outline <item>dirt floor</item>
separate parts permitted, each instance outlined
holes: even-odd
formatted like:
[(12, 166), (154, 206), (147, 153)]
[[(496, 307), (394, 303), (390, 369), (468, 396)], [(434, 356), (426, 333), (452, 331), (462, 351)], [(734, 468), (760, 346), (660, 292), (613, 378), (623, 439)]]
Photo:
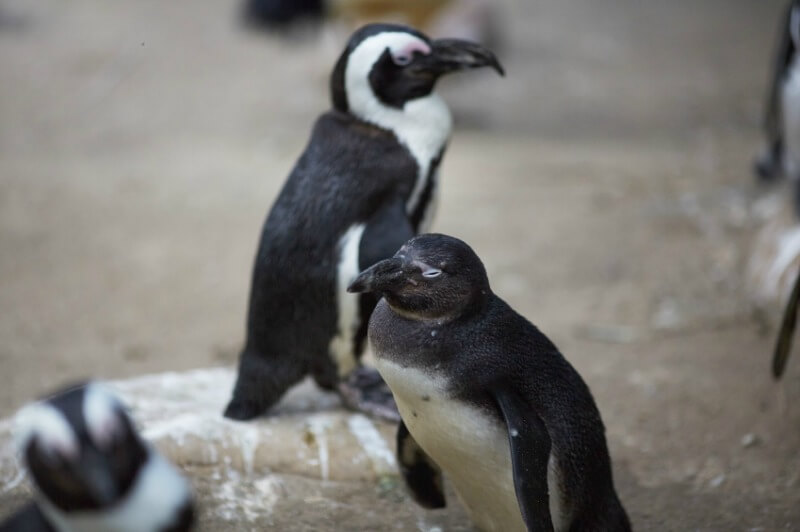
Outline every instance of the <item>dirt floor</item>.
[[(486, 263), (494, 290), (550, 335), (589, 383), (605, 420), (618, 490), (637, 530), (800, 530), (800, 389), (800, 354), (794, 353), (782, 384), (768, 374), (773, 335), (754, 314), (743, 277), (752, 235), (760, 222), (752, 204), (763, 192), (755, 186), (749, 167), (760, 142), (758, 126), (780, 1), (508, 0), (502, 4), (503, 61), (508, 78), (471, 72), (441, 87), (456, 116), (456, 130), (442, 170), (442, 198), (434, 229), (468, 240)], [(234, 21), (234, 1), (0, 0), (0, 417), (67, 380), (89, 376), (120, 378), (148, 373), (233, 364), (242, 338), (251, 261), (264, 215), (306, 141), (312, 119), (327, 106), (327, 75), (348, 33), (340, 27), (285, 40), (243, 32)], [(376, 489), (354, 482), (326, 486), (323, 496), (300, 499), (279, 522), (303, 530), (377, 530), (398, 515), (407, 505), (367, 512)], [(216, 485), (197, 468), (191, 470), (201, 497)], [(468, 525), (456, 510), (440, 526), (457, 531)], [(19, 502), (18, 497), (0, 496), (0, 517)], [(324, 525), (309, 520), (327, 508), (332, 516)], [(767, 311), (766, 324), (778, 321), (778, 307)]]

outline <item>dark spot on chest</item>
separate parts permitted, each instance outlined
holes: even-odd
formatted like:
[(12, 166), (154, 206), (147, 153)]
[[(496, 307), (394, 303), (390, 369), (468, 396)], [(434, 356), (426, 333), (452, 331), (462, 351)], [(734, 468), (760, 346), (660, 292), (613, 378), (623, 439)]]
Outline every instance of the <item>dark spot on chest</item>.
[(428, 402), (430, 401), (430, 396), (428, 395), (425, 395), (421, 396), (421, 398), (423, 401)]

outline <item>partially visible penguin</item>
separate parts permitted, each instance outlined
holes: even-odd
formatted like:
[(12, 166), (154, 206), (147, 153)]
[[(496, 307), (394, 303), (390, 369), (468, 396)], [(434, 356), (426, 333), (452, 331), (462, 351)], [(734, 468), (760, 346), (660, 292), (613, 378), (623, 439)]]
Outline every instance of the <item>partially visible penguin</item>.
[(358, 367), (365, 342), (367, 320), (377, 300), (371, 294), (360, 298), (346, 292), (347, 285), (364, 268), (391, 255), (402, 243), (428, 225), (438, 191), (437, 172), (451, 132), (451, 116), (445, 103), (433, 90), (441, 75), (464, 69), (491, 66), (502, 74), (502, 67), (490, 51), (475, 43), (451, 39), (431, 40), (409, 27), (372, 23), (355, 32), (333, 69), (330, 84), (333, 109), (318, 118), (307, 146), (284, 185), (265, 222), (253, 269), (245, 344), (240, 356), (238, 379), (224, 416), (242, 420), (258, 417), (278, 401), (288, 388), (310, 373), (322, 388), (340, 390), (347, 406), (395, 419), (397, 414), (388, 391), (375, 373), (355, 372), (353, 379), (341, 381)]
[(373, 346), (378, 370), (392, 390), (402, 418), (397, 435), (397, 454), (402, 473), (415, 501), (428, 508), (444, 507), (442, 473), (446, 474), (475, 524), (483, 530), (508, 532), (525, 530), (628, 531), (630, 524), (613, 486), (611, 464), (600, 415), (587, 385), (546, 336), (491, 291), (483, 263), (466, 243), (446, 235), (428, 234), (413, 238), (391, 258), (381, 261), (360, 274), (348, 289), (354, 292), (373, 292), (383, 296), (370, 319), (369, 338)]
[(301, 20), (318, 20), (325, 16), (338, 16), (354, 20), (379, 20), (384, 21), (399, 14), (405, 16), (406, 22), (416, 27), (424, 27), (453, 0), (244, 0), (243, 14), (245, 22), (255, 27), (283, 28)]
[(121, 403), (103, 386), (97, 383), (69, 388), (46, 399), (24, 407), (15, 418), (16, 446), (35, 488), (34, 500), (0, 525), (1, 532), (180, 532), (190, 530), (193, 522), (193, 499), (188, 483), (175, 468), (139, 437)]
[(756, 161), (755, 168), (757, 175), (763, 179), (772, 179), (782, 174), (795, 182), (795, 207), (800, 214), (800, 62), (797, 51), (800, 44), (800, 0), (790, 0), (782, 18), (767, 97), (764, 119), (765, 146)]

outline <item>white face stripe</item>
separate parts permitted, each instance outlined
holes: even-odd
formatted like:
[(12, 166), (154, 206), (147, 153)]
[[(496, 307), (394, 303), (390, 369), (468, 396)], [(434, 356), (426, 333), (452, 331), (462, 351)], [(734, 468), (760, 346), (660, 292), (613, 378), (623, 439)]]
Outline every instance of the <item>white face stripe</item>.
[(354, 337), (359, 324), (359, 295), (347, 293), (347, 287), (359, 273), (359, 251), (361, 238), (365, 228), (365, 224), (357, 224), (350, 227), (340, 239), (338, 247), (340, 251), (337, 267), (337, 283), (336, 290), (338, 317), (338, 332), (331, 340), (329, 346), (329, 352), (337, 366), (339, 377), (347, 376), (356, 366), (356, 360), (354, 354)]
[(70, 424), (61, 412), (46, 402), (36, 402), (23, 407), (15, 417), (14, 429), (15, 435), (15, 442), (18, 453), (22, 456), (30, 443), (32, 438), (37, 437), (44, 451), (51, 453), (63, 455), (69, 457), (76, 457), (79, 452), (79, 444)]
[(430, 47), (421, 39), (406, 32), (384, 32), (372, 36), (365, 39), (349, 54), (345, 72), (345, 86), (349, 109), (358, 116), (366, 116), (373, 114), (375, 110), (370, 108), (384, 105), (376, 98), (369, 81), (369, 75), (374, 65), (388, 48), (392, 55), (402, 55), (411, 53), (415, 50), (430, 53)]
[(127, 496), (110, 509), (96, 512), (64, 513), (40, 496), (39, 503), (44, 513), (59, 531), (79, 531), (152, 532), (156, 532), (163, 529), (175, 519), (179, 510), (191, 497), (191, 491), (185, 478), (179, 474), (177, 470), (156, 452), (149, 449), (149, 459), (137, 477), (136, 482)]
[(452, 128), (452, 120), (449, 110), (443, 100), (435, 93), (407, 102), (402, 110), (385, 105), (375, 94), (369, 82), (368, 76), (375, 63), (387, 48), (396, 53), (427, 43), (410, 34), (401, 32), (388, 32), (375, 35), (364, 40), (349, 55), (345, 73), (345, 90), (350, 112), (361, 119), (393, 132), (397, 138), (411, 153), (418, 165), (418, 174), (416, 182), (406, 204), (406, 209), (410, 214), (416, 208), (426, 184), (431, 163), (440, 153), (448, 141)]
[(83, 403), (83, 416), (90, 436), (98, 447), (105, 448), (114, 437), (122, 428), (117, 410), (122, 408), (122, 404), (110, 391), (106, 386), (96, 382), (92, 382), (86, 386)]

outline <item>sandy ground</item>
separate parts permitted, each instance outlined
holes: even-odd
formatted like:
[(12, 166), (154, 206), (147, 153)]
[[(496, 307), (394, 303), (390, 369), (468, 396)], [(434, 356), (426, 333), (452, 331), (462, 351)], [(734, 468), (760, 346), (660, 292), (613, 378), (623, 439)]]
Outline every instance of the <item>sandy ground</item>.
[[(606, 422), (618, 491), (638, 530), (800, 530), (800, 355), (791, 360), (784, 382), (777, 386), (768, 374), (772, 338), (753, 314), (743, 273), (756, 222), (751, 205), (760, 193), (750, 177), (750, 160), (759, 144), (758, 123), (779, 1), (510, 0), (503, 2), (506, 80), (479, 72), (448, 81), (441, 89), (455, 111), (457, 129), (443, 167), (443, 196), (434, 228), (468, 240), (486, 262), (494, 289), (553, 338), (591, 386)], [(347, 32), (329, 28), (316, 38), (286, 41), (243, 33), (233, 22), (234, 2), (0, 0), (0, 416), (67, 380), (90, 376), (113, 378), (234, 363), (242, 335), (251, 261), (264, 215), (305, 142), (313, 118), (327, 106), (327, 75)], [(410, 505), (400, 490), (387, 500), (366, 482), (322, 486), (319, 497), (291, 499), (278, 523), (298, 529), (377, 530), (387, 522), (415, 529), (400, 517)], [(191, 471), (202, 497), (215, 483), (195, 467)], [(450, 530), (467, 526), (457, 507), (441, 524)], [(0, 496), (0, 516), (20, 501), (18, 497)], [(765, 320), (777, 321), (777, 308)]]

